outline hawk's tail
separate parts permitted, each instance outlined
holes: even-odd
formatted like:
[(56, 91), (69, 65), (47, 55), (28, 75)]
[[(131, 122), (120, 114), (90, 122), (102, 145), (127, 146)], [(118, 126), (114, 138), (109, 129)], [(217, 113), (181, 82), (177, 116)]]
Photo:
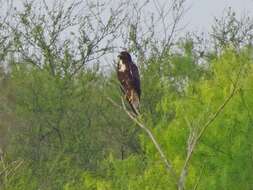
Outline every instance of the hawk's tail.
[(138, 94), (134, 92), (132, 95), (131, 100), (129, 102), (130, 106), (132, 110), (135, 114), (136, 115), (140, 115), (138, 108), (139, 109), (140, 102)]

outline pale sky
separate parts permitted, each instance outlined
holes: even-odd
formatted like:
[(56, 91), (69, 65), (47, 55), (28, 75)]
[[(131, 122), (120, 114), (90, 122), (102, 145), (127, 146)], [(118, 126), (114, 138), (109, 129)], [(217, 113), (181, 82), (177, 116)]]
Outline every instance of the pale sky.
[[(203, 32), (206, 34), (209, 32), (211, 27), (214, 22), (214, 17), (220, 18), (224, 11), (230, 7), (235, 11), (237, 16), (240, 17), (244, 15), (248, 15), (253, 19), (253, 0), (186, 0), (186, 8), (188, 8), (188, 12), (185, 15), (182, 21), (181, 25), (186, 26), (180, 35), (184, 35), (185, 32), (199, 32), (197, 33)], [(148, 10), (155, 11), (156, 9), (154, 6), (154, 1), (158, 1), (161, 5), (165, 5), (172, 1), (169, 0), (149, 0)], [(0, 16), (2, 16), (6, 10), (4, 5), (6, 5), (9, 0), (0, 0)], [(21, 8), (22, 3), (27, 0), (13, 0), (13, 4), (17, 9)], [(80, 0), (61, 0), (65, 3), (76, 1)], [(117, 2), (122, 2), (119, 0), (113, 0), (113, 5), (117, 5)], [(50, 5), (54, 0), (46, 0)], [(141, 0), (137, 1), (141, 4), (147, 0)], [(96, 2), (100, 2), (100, 0), (94, 0)], [(37, 0), (38, 3), (41, 0)], [(113, 62), (110, 59), (109, 62)], [(92, 2), (93, 0), (88, 0)], [(81, 10), (84, 11), (86, 10)]]
[[(186, 31), (187, 30), (195, 31), (194, 30), (207, 32), (210, 28), (210, 27), (213, 22), (215, 16), (219, 18), (224, 10), (225, 9), (232, 6), (232, 10), (236, 11), (236, 12), (238, 16), (242, 15), (247, 14), (253, 17), (253, 0), (186, 0), (187, 4), (186, 5), (189, 9), (185, 16), (183, 20), (187, 25)], [(13, 0), (14, 4), (18, 9), (24, 0)], [(2, 13), (3, 4), (10, 0), (0, 0), (0, 9)], [(169, 0), (156, 0), (162, 4), (165, 2), (169, 2)], [(77, 1), (75, 0), (65, 0), (64, 2)], [(55, 0), (45, 0), (50, 3), (49, 4)], [(119, 0), (114, 0), (114, 2), (122, 2)], [(150, 0), (151, 6), (153, 6), (152, 4), (153, 0)], [(145, 0), (139, 0), (140, 3)]]
[(247, 14), (251, 15), (252, 18), (253, 16), (253, 0), (188, 0), (187, 4), (190, 8), (187, 14), (186, 15), (185, 20), (190, 24), (186, 27), (191, 30), (195, 30), (195, 29), (203, 31), (208, 31), (208, 30), (213, 22), (215, 16), (219, 18), (222, 14), (225, 8), (232, 7), (232, 10), (236, 11), (237, 16), (243, 16), (241, 15)]

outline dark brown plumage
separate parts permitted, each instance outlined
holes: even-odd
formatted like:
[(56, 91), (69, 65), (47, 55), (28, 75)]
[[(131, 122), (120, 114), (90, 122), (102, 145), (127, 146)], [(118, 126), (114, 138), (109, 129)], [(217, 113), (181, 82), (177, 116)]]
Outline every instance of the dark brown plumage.
[(126, 99), (129, 103), (134, 113), (138, 115), (138, 110), (140, 102), (141, 90), (140, 85), (140, 81), (139, 72), (137, 67), (133, 62), (129, 53), (125, 51), (123, 51), (118, 55), (117, 72), (118, 80), (120, 81), (121, 85), (121, 89), (124, 94)]

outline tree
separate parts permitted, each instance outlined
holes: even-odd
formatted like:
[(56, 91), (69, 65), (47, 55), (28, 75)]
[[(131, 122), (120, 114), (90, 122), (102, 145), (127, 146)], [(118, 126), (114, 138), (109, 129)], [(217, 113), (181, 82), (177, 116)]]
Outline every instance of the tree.
[[(204, 41), (202, 37), (194, 33), (188, 33), (185, 37), (176, 38), (175, 33), (180, 29), (179, 24), (184, 12), (184, 1), (171, 1), (169, 12), (157, 1), (152, 1), (156, 6), (157, 15), (152, 15), (152, 22), (145, 33), (145, 11), (150, 2), (123, 2), (106, 16), (106, 4), (86, 1), (78, 3), (64, 4), (57, 1), (52, 5), (43, 0), (40, 4), (36, 1), (24, 3), (23, 11), (12, 9), (10, 13), (13, 17), (1, 21), (0, 39), (6, 50), (0, 48), (0, 52), (4, 52), (0, 62), (8, 65), (8, 69), (0, 73), (0, 145), (5, 155), (0, 164), (0, 173), (1, 189), (64, 189), (68, 190), (81, 189), (113, 190), (126, 189), (241, 189), (252, 189), (252, 116), (251, 110), (252, 98), (252, 47), (248, 41), (250, 32), (246, 34), (240, 43), (229, 35), (221, 36), (225, 40), (220, 40), (220, 25), (214, 25), (216, 34), (210, 41)], [(140, 67), (142, 80), (141, 115), (134, 117), (122, 99), (114, 71), (102, 72), (103, 58), (119, 47), (121, 38), (136, 57)], [(165, 31), (169, 26), (170, 30), (162, 36), (158, 36), (160, 28)], [(88, 12), (76, 13), (83, 4)], [(230, 24), (223, 28), (227, 32), (234, 24)], [(231, 13), (232, 22), (238, 23), (236, 17)], [(170, 26), (170, 18), (174, 18)], [(245, 29), (251, 27), (246, 24)]]

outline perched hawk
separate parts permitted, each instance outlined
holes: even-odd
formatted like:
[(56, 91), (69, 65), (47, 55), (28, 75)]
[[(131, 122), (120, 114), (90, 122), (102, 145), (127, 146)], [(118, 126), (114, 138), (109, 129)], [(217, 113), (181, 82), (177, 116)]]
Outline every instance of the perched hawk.
[(121, 85), (121, 89), (124, 94), (126, 99), (129, 103), (133, 111), (137, 116), (138, 114), (138, 107), (139, 109), (141, 91), (140, 86), (140, 81), (139, 72), (137, 67), (132, 61), (131, 57), (129, 53), (125, 51), (122, 51), (118, 56), (117, 68), (117, 72), (118, 80), (120, 81)]

